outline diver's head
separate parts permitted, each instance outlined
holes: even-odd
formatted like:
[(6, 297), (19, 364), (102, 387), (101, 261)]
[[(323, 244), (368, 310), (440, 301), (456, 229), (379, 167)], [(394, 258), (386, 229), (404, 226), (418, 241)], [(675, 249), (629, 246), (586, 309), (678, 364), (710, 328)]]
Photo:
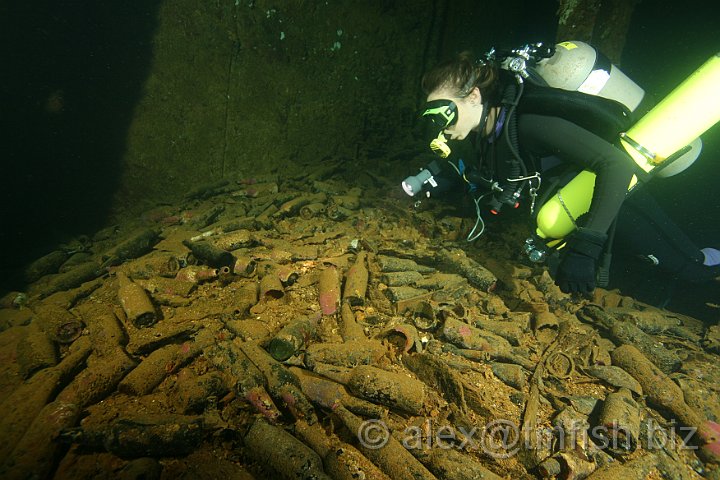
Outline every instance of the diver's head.
[[(440, 128), (439, 132), (454, 140), (463, 140), (470, 132), (480, 128), (484, 110), (495, 103), (498, 93), (497, 68), (483, 61), (477, 61), (471, 52), (462, 52), (452, 59), (445, 61), (426, 73), (422, 80), (422, 86), (427, 96), (427, 103), (421, 113), (424, 118), (428, 118), (436, 127)], [(442, 114), (450, 110), (454, 111), (454, 115)]]

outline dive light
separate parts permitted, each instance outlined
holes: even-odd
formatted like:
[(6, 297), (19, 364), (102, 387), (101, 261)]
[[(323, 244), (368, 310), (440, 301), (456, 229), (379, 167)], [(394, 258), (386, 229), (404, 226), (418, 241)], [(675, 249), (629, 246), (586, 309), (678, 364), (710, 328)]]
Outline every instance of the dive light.
[(433, 187), (437, 187), (437, 184), (431, 172), (426, 169), (422, 169), (418, 175), (407, 177), (402, 183), (403, 190), (409, 195), (412, 196), (421, 191), (424, 184), (429, 184)]
[[(440, 167), (435, 160), (425, 168), (420, 170), (418, 174), (413, 176), (409, 176), (404, 180), (402, 182), (402, 188), (409, 196), (413, 196), (422, 191), (425, 185), (429, 185), (434, 188), (438, 187), (438, 184), (434, 177), (436, 175), (440, 172)], [(429, 192), (426, 192), (427, 196), (429, 196)]]

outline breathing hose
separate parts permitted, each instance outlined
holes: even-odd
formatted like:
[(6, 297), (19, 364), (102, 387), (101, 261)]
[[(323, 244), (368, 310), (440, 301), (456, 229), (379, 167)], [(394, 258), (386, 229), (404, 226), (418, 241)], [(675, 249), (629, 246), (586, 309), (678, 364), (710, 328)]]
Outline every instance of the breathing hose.
[(512, 154), (508, 178), (502, 185), (503, 190), (499, 199), (500, 204), (507, 204), (511, 205), (515, 204), (520, 195), (521, 191), (526, 187), (527, 179), (519, 182), (512, 180), (520, 178), (527, 177), (527, 169), (524, 162), (519, 153), (519, 145), (517, 119), (515, 111), (524, 89), (524, 85), (520, 83), (517, 88), (517, 93), (515, 94), (516, 89), (512, 88), (507, 89), (503, 99), (503, 103), (510, 106), (508, 111), (507, 118), (503, 131), (505, 140)]

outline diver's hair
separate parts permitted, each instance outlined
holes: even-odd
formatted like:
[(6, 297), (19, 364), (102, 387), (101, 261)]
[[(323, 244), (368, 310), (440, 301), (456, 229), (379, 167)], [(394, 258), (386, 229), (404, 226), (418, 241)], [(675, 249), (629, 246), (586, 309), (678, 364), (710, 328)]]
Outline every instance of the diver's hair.
[(496, 104), (499, 99), (499, 75), (497, 67), (493, 63), (480, 60), (470, 51), (463, 51), (451, 59), (445, 60), (424, 74), (421, 85), (425, 93), (429, 94), (441, 88), (449, 88), (457, 98), (463, 98), (470, 94), (474, 87), (478, 87), (485, 101)]

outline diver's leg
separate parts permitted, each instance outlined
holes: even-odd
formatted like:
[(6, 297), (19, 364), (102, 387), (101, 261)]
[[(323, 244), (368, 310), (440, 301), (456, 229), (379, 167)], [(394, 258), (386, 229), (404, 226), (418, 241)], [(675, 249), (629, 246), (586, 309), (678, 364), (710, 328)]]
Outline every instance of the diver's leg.
[(681, 281), (690, 282), (702, 282), (720, 276), (720, 265), (706, 265), (705, 263), (714, 263), (714, 249), (699, 249), (662, 210), (655, 200), (645, 191), (639, 190), (626, 200), (619, 215), (616, 236), (616, 246), (624, 253), (633, 253), (648, 261)]

